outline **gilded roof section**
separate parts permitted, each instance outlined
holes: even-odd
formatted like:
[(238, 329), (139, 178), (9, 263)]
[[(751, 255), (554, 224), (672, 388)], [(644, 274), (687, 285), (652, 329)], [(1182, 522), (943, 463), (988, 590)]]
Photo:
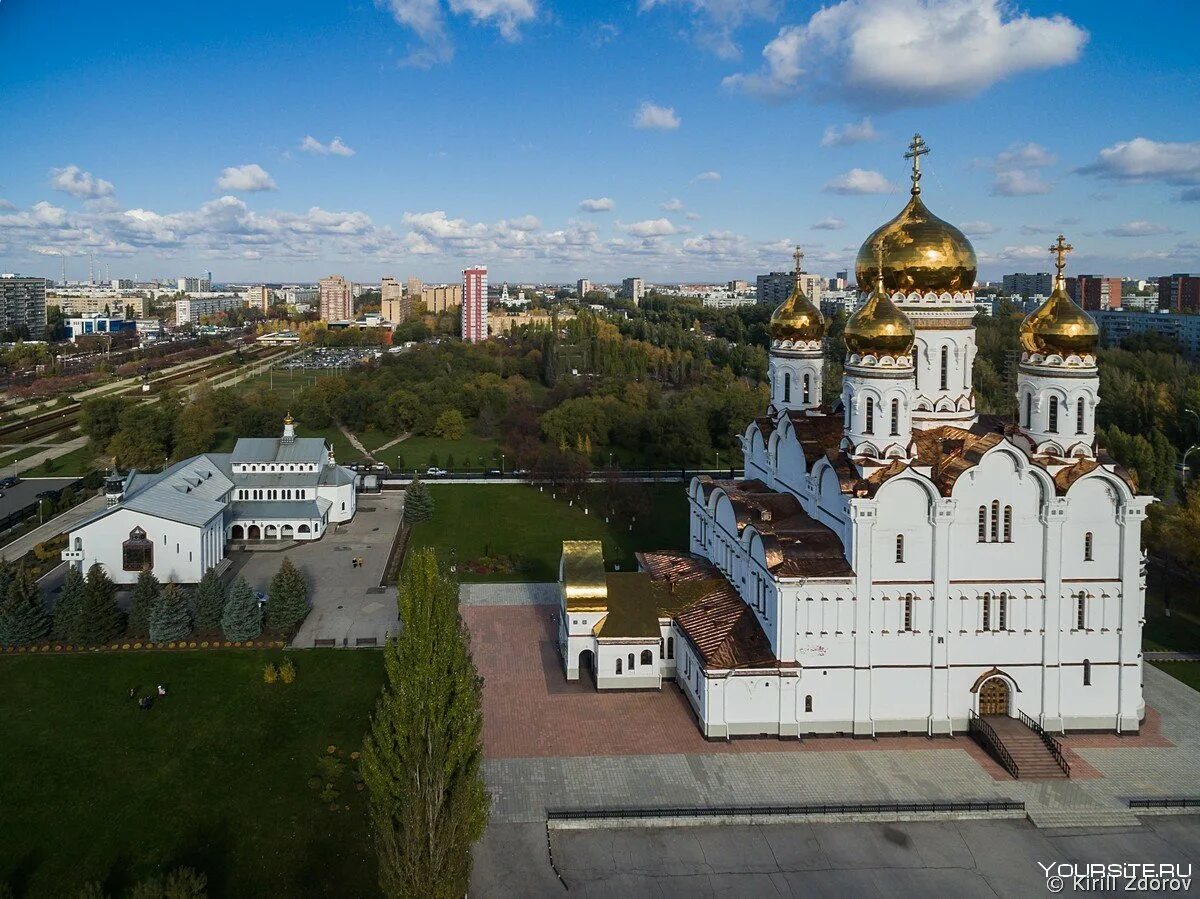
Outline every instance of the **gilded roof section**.
[(602, 541), (563, 541), (562, 548), (563, 572), (563, 587), (568, 611), (603, 610), (607, 607), (607, 590)]

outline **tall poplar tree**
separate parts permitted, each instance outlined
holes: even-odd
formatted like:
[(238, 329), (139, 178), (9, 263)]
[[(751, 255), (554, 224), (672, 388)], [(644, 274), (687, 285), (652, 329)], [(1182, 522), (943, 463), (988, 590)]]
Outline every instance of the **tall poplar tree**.
[(481, 681), (470, 658), (468, 634), (458, 612), (458, 584), (443, 572), (431, 547), (414, 552), (399, 592), (398, 605), (403, 628), (399, 636), (389, 638), (385, 651), (386, 682), (364, 745), (362, 771), (370, 793), (370, 808), (383, 892), (390, 897), (463, 897), (469, 890), (472, 846), (487, 826), (489, 799), (482, 776), (482, 742)]

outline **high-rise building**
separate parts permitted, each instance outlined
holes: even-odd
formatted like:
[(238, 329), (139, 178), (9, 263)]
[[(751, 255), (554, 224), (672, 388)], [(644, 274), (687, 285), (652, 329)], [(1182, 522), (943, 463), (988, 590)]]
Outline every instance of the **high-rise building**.
[(411, 310), (411, 298), (405, 296), (403, 286), (399, 281), (391, 277), (384, 277), (381, 281), (381, 312), (384, 318), (394, 323), (400, 323), (407, 319)]
[(1002, 281), (1004, 292), (1010, 295), (1019, 295), (1025, 297), (1037, 294), (1048, 296), (1053, 292), (1053, 277), (1049, 272), (1031, 273), (1016, 273), (1004, 275)]
[(427, 313), (440, 313), (460, 308), (462, 300), (462, 285), (424, 285), (420, 295)]
[(407, 280), (407, 292), (409, 297), (414, 301), (422, 296), (424, 286), (421, 279), (411, 275)]
[(734, 294), (741, 293), (745, 293), (749, 288), (748, 282), (744, 280), (736, 279), (728, 282), (727, 285), (728, 292)]
[(327, 322), (332, 321), (345, 321), (353, 318), (352, 284), (340, 275), (332, 275), (318, 281), (320, 319)]
[(0, 336), (18, 336), (41, 340), (46, 324), (46, 303), (47, 279), (39, 277), (29, 277), (6, 273), (0, 276)]
[(476, 343), (488, 339), (487, 283), (487, 267), (482, 264), (463, 270), (461, 314), (461, 325), (462, 339), (467, 342)]
[(121, 279), (111, 279), (111, 288), (114, 290), (130, 290), (134, 289), (135, 283), (133, 279)]
[(636, 277), (623, 279), (622, 286), (622, 296), (632, 300), (636, 306), (639, 304), (645, 293), (645, 287), (643, 279)]
[(1200, 312), (1200, 276), (1186, 273), (1178, 273), (1158, 278), (1158, 306), (1159, 310)]
[(1069, 296), (1085, 310), (1094, 311), (1120, 308), (1121, 304), (1122, 283), (1121, 278), (1082, 274), (1066, 279), (1066, 288)]
[(591, 291), (592, 287), (590, 280), (586, 279), (579, 279), (577, 282), (577, 295), (580, 300), (585, 298), (587, 293)]
[(826, 279), (818, 275), (802, 272), (798, 276), (793, 272), (771, 272), (764, 275), (758, 275), (756, 279), (756, 303), (777, 306), (789, 297), (798, 278), (805, 295), (815, 304), (819, 306)]
[(274, 291), (265, 286), (250, 286), (243, 294), (249, 307), (257, 309), (266, 312), (274, 302)]
[(196, 298), (179, 299), (175, 301), (175, 326), (181, 326), (187, 324), (201, 324), (204, 317), (245, 307), (247, 302), (243, 296), (224, 296), (220, 297)]
[(205, 293), (212, 292), (211, 276), (206, 273), (200, 277), (182, 277), (177, 279), (177, 291), (185, 293)]

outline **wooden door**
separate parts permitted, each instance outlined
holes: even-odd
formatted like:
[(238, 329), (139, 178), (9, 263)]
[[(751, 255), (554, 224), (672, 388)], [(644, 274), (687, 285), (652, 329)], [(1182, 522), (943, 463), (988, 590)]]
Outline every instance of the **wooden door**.
[(999, 677), (994, 677), (985, 682), (980, 690), (979, 714), (983, 716), (1007, 716), (1009, 709), (1009, 689), (1007, 683)]

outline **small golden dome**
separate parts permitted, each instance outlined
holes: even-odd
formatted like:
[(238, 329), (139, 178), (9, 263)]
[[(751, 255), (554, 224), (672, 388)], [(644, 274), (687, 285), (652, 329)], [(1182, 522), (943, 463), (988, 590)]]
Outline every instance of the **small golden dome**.
[(915, 333), (910, 320), (891, 300), (884, 291), (882, 283), (877, 280), (876, 289), (847, 322), (844, 332), (844, 343), (851, 354), (899, 357), (910, 353), (914, 344)]
[(1063, 272), (1065, 265), (1065, 255), (1073, 249), (1060, 234), (1051, 250), (1057, 257), (1055, 286), (1050, 297), (1024, 319), (1020, 327), (1019, 340), (1022, 349), (1031, 354), (1068, 356), (1075, 355), (1095, 354), (1099, 340), (1099, 328), (1095, 321), (1066, 294)]
[(878, 276), (877, 255), (881, 252), (886, 263), (883, 267), (883, 286), (889, 293), (914, 291), (935, 293), (965, 291), (973, 288), (977, 272), (977, 258), (972, 244), (960, 230), (930, 212), (921, 199), (919, 158), (930, 151), (919, 135), (915, 135), (906, 157), (913, 160), (911, 199), (897, 216), (874, 231), (861, 246), (856, 261), (856, 276), (860, 291), (876, 281)]
[(770, 320), (770, 333), (773, 339), (796, 341), (820, 341), (826, 333), (826, 321), (820, 310), (805, 294), (802, 288), (800, 264), (803, 254), (797, 246), (796, 255), (795, 281), (792, 293), (773, 313)]

